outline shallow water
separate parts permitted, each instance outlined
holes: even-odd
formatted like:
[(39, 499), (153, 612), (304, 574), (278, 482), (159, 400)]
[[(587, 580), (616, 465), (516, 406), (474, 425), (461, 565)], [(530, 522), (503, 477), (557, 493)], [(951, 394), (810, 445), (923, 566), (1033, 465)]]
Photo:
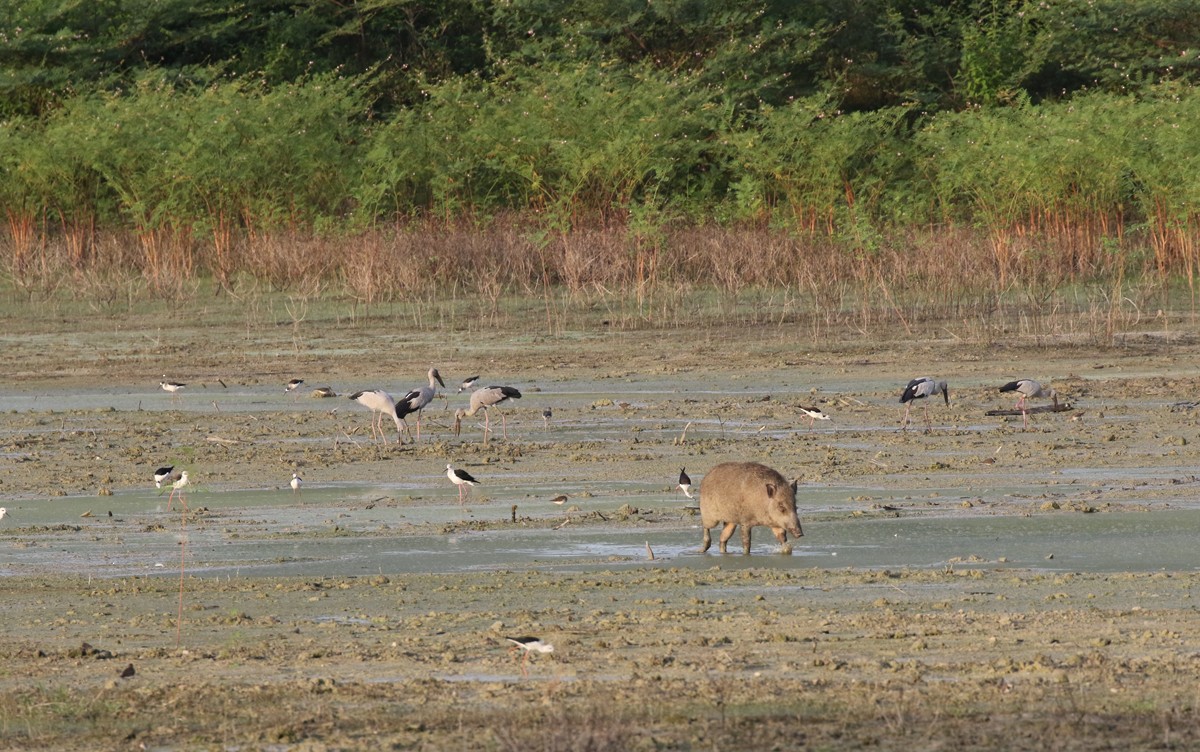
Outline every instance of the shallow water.
[[(461, 508), (443, 474), (444, 460), (421, 457), (386, 466), (387, 483), (319, 483), (323, 454), (306, 457), (306, 490), (230, 488), (233, 483), (262, 481), (226, 476), (225, 485), (189, 491), (190, 508), (205, 510), (184, 528), (179, 514), (166, 511), (167, 492), (118, 490), (115, 495), (4, 500), (12, 515), (0, 523), (0, 573), (87, 573), (105, 576), (178, 572), (180, 563), (197, 575), (262, 574), (347, 575), (523, 569), (594, 569), (632, 566), (890, 568), (1018, 567), (1052, 571), (1145, 571), (1196, 568), (1190, 538), (1200, 526), (1200, 503), (1173, 495), (1166, 502), (1190, 508), (1096, 514), (1054, 510), (1020, 517), (1045, 499), (1104, 493), (1104, 502), (1142, 504), (1129, 490), (1140, 484), (1179, 482), (1189, 467), (1161, 437), (1125, 448), (1119, 426), (1130, 419), (1117, 414), (1102, 428), (1056, 420), (1052, 435), (1007, 433), (993, 438), (1002, 421), (982, 421), (979, 400), (954, 410), (954, 429), (942, 430), (948, 414), (931, 405), (936, 444), (916, 430), (900, 434), (896, 383), (882, 377), (843, 379), (821, 397), (870, 392), (809, 430), (792, 406), (812, 399), (810, 376), (794, 370), (771, 380), (683, 373), (521, 382), (524, 397), (491, 415), (496, 435), (506, 414), (513, 442), (545, 457), (516, 463), (498, 455), (473, 499)], [(45, 462), (38, 454), (81, 433), (83, 442), (115, 444), (89, 451), (87, 471), (131, 461), (119, 452), (127, 412), (207, 425), (236, 437), (244, 426), (261, 426), (238, 440), (250, 448), (246, 471), (269, 462), (281, 486), (288, 479), (286, 451), (324, 444), (344, 425), (364, 430), (345, 441), (368, 447), (370, 413), (344, 397), (356, 388), (381, 386), (399, 394), (406, 388), (395, 383), (332, 385), (343, 396), (324, 400), (285, 394), (281, 384), (193, 381), (176, 399), (152, 384), (0, 393), (0, 412), (24, 415), (19, 428), (0, 426), (0, 433), (41, 434), (28, 450), (1, 454), (6, 460)], [(680, 463), (699, 470), (713, 461), (690, 443), (647, 473), (643, 458), (674, 444), (690, 420), (689, 439), (756, 438), (783, 454), (791, 470), (810, 468), (825, 454), (842, 463), (870, 464), (871, 478), (806, 483), (797, 502), (807, 535), (784, 557), (768, 530), (756, 528), (754, 556), (697, 554), (701, 534), (695, 504), (668, 490)], [(425, 411), (425, 425), (438, 441), (476, 443), (481, 421), (465, 421), (461, 440), (448, 436), (453, 409), (468, 400), (452, 390)], [(1134, 467), (1103, 468), (1103, 457), (1076, 447), (1105, 445), (1140, 458)], [(277, 437), (273, 421), (335, 411), (338, 421), (313, 421)], [(1051, 471), (1026, 473), (1021, 458), (1033, 452), (1060, 452)], [(617, 477), (623, 469), (661, 476), (655, 484)], [(645, 519), (620, 520), (617, 511), (624, 503), (642, 509)], [(237, 414), (226, 422), (188, 420), (203, 412)], [(115, 413), (102, 431), (90, 427), (97, 413)], [(562, 492), (572, 497), (565, 509), (546, 500)], [(931, 473), (924, 467), (943, 458), (956, 462)], [(545, 405), (556, 409), (549, 427), (539, 418)], [(1142, 412), (1163, 409), (1162, 401), (1143, 400)], [(590, 463), (596, 442), (610, 455)], [(981, 462), (986, 456), (1006, 466), (1003, 472)], [(738, 534), (729, 549), (742, 550)], [(590, 477), (572, 478), (582, 468)]]
[[(630, 487), (579, 501), (580, 513), (557, 509), (543, 501), (518, 502), (519, 523), (511, 523), (511, 504), (470, 502), (464, 506), (442, 500), (399, 501), (401, 486), (336, 486), (306, 489), (300, 497), (288, 491), (195, 491), (188, 496), (191, 508), (201, 513), (184, 525), (178, 511), (166, 512), (166, 496), (149, 492), (25, 502), (13, 506), (0, 547), (0, 574), (67, 573), (111, 576), (178, 573), (181, 560), (192, 575), (393, 575), (515, 569), (586, 570), (633, 566), (713, 567), (930, 568), (1008, 568), (1084, 572), (1193, 570), (1200, 566), (1193, 543), (1200, 526), (1200, 509), (1086, 514), (1066, 511), (1030, 516), (973, 516), (907, 511), (898, 516), (854, 516), (855, 505), (843, 502), (847, 489), (828, 489), (828, 499), (808, 497), (801, 514), (806, 534), (787, 557), (766, 528), (755, 528), (752, 557), (741, 556), (740, 532), (730, 542), (731, 555), (698, 554), (701, 533), (698, 518), (683, 499), (651, 493), (632, 498)], [(617, 521), (617, 508), (631, 500), (652, 516), (640, 521)], [(533, 484), (523, 490), (545, 499), (545, 492)], [(505, 498), (519, 498), (515, 484), (505, 492)], [(609, 521), (597, 522), (591, 511), (601, 512)]]

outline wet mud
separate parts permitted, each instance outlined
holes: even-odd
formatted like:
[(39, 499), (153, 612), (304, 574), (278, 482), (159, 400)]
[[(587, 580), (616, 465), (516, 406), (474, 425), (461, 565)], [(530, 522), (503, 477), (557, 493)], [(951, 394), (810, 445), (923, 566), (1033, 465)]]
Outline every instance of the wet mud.
[[(853, 334), (815, 346), (782, 327), (555, 336), (442, 332), (417, 335), (370, 323), (254, 328), (196, 315), (146, 327), (102, 318), (12, 323), (2, 343), (13, 367), (0, 400), (0, 574), (6, 614), (0, 677), (0, 745), (13, 749), (527, 749), (1044, 748), (1050, 734), (1060, 749), (1185, 748), (1200, 730), (1195, 708), (1197, 568), (1184, 549), (1198, 504), (1200, 345), (1185, 335), (1135, 337), (1118, 349), (1066, 343), (863, 342)], [(786, 557), (765, 527), (755, 529), (753, 555), (701, 555), (696, 505), (674, 487), (681, 466), (699, 483), (707, 468), (732, 459), (760, 461), (799, 481), (797, 504), (805, 534)], [(418, 387), (431, 364), (452, 384), (469, 375), (520, 388), (523, 398), (492, 412), (489, 442), (475, 421), (453, 436), (454, 387), (423, 413), (422, 441), (380, 444), (370, 437), (370, 414), (344, 397), (357, 389)], [(985, 415), (1014, 404), (997, 386), (1025, 375), (1052, 384), (1072, 409), (1029, 417)], [(952, 405), (915, 405), (904, 431), (899, 393), (918, 374), (949, 381)], [(149, 474), (164, 463), (190, 469), (184, 514), (155, 489)], [(444, 472), (449, 461), (483, 481), (463, 506)], [(514, 655), (505, 636), (535, 635), (555, 645), (552, 654)], [(290, 378), (336, 391), (336, 398), (283, 393)], [(832, 417), (811, 427), (798, 406), (816, 404)], [(189, 386), (175, 397), (157, 388), (164, 374)], [(299, 495), (286, 485), (294, 471), (306, 482)]]

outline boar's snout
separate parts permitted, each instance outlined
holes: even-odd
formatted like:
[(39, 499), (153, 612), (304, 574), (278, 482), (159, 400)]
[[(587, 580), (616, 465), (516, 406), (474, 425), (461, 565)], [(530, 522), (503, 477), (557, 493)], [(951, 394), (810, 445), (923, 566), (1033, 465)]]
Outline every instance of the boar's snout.
[[(790, 500), (779, 498), (775, 500), (772, 511), (772, 515), (775, 519), (778, 526), (795, 537), (802, 537), (803, 533), (794, 504), (794, 499)], [(772, 488), (767, 492), (771, 494)]]

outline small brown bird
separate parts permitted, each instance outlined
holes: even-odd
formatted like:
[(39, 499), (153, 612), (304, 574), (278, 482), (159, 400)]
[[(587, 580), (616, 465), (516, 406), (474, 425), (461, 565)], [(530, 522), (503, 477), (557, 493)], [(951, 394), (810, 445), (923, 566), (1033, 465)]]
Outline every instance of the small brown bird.
[(130, 678), (136, 674), (135, 668), (131, 662), (120, 674), (120, 678)]
[(552, 499), (551, 498), (551, 502), (557, 505), (561, 505), (565, 503), (568, 499), (568, 495), (559, 495)]

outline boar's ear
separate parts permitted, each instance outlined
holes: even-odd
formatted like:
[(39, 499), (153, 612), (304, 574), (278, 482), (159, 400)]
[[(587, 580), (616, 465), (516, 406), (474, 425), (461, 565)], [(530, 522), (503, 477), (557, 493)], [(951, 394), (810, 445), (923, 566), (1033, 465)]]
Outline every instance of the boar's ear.
[(791, 488), (794, 495), (798, 490), (798, 480), (800, 479), (794, 479), (791, 484)]
[(773, 483), (767, 483), (766, 486), (767, 494), (769, 498), (773, 498), (777, 489)]

